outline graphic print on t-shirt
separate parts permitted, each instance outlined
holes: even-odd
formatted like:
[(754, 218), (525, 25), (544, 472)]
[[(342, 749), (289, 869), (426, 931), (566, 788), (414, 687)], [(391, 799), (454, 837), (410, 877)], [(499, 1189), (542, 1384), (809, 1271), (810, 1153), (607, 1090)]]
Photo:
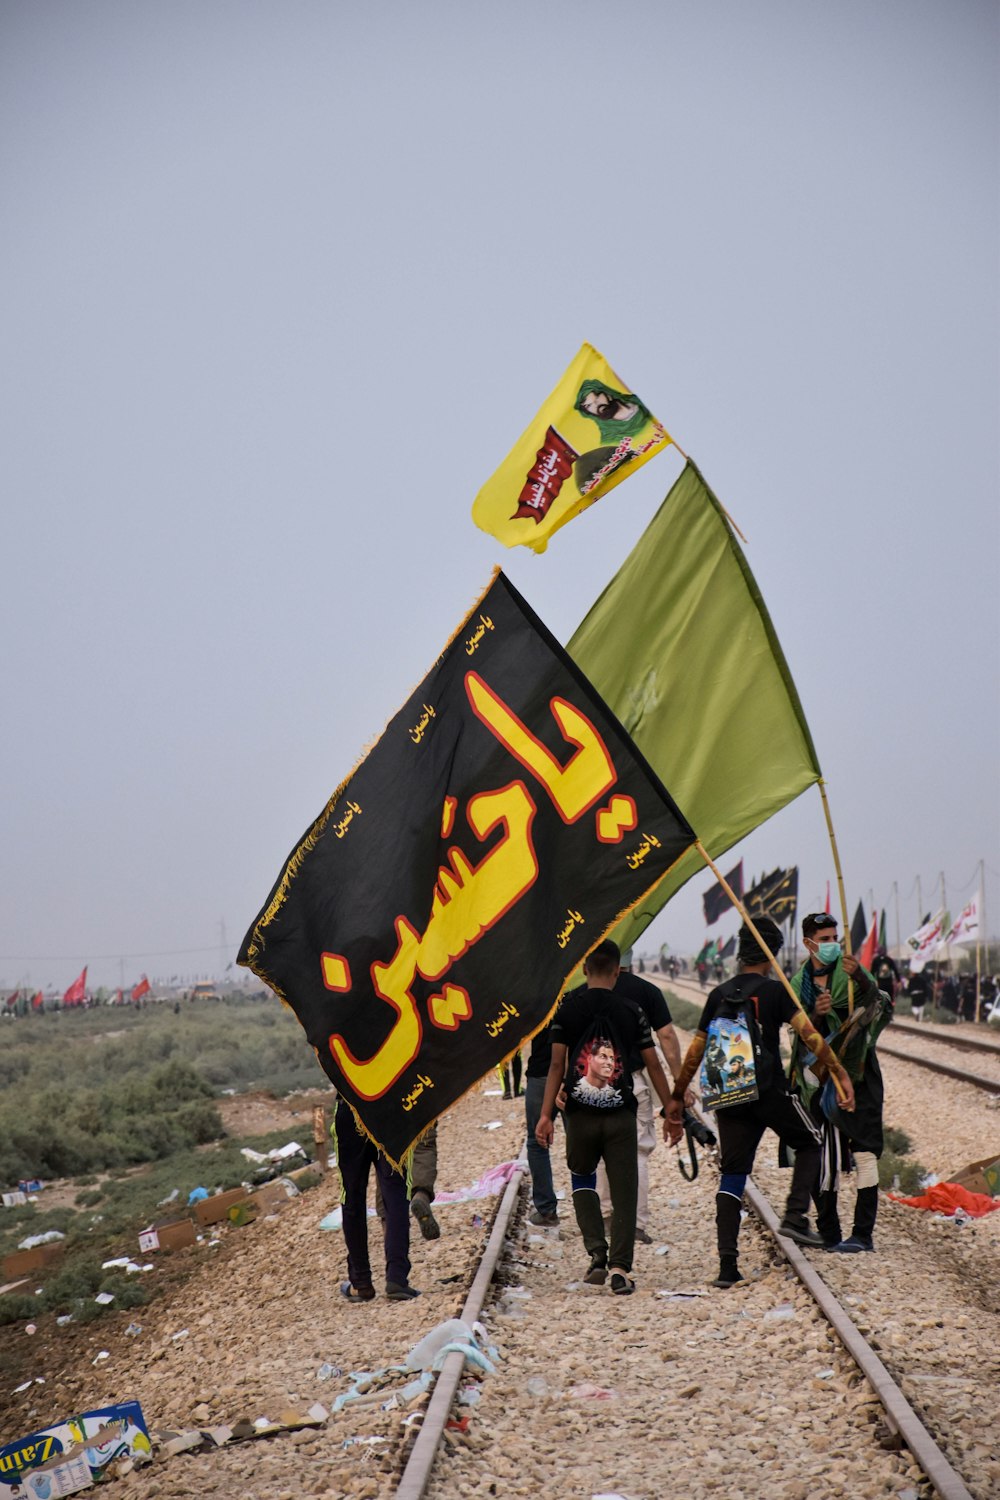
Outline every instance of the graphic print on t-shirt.
[(619, 1109), (625, 1102), (620, 1086), (623, 1070), (621, 1057), (613, 1041), (605, 1034), (598, 1032), (591, 1035), (581, 1044), (573, 1060), (571, 1071), (570, 1097), (577, 1103), (594, 1109)]
[(745, 1012), (740, 1011), (734, 1016), (715, 1016), (709, 1024), (700, 1073), (703, 1108), (711, 1110), (752, 1101), (758, 1097), (753, 1041)]

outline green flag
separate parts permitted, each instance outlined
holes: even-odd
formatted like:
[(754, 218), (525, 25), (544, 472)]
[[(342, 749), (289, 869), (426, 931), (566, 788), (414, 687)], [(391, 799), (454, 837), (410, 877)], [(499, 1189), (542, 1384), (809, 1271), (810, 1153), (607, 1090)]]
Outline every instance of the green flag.
[[(696, 467), (689, 462), (628, 559), (600, 596), (568, 644), (569, 653), (622, 722), (674, 797), (711, 857), (717, 858), (822, 776), (797, 693), (758, 587), (724, 512)], [(696, 850), (689, 850), (613, 935), (622, 947), (630, 946), (678, 888), (706, 867)]]

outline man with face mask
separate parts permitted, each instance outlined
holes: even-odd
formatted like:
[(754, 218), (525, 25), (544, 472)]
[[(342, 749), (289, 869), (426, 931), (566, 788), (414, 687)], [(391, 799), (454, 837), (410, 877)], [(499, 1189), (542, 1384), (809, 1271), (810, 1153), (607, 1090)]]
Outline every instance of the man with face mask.
[[(872, 1250), (878, 1203), (878, 1161), (883, 1149), (882, 1115), (883, 1085), (875, 1048), (878, 1036), (892, 1018), (893, 1003), (854, 956), (844, 954), (837, 936), (837, 920), (825, 912), (805, 916), (801, 931), (809, 957), (790, 982), (818, 1032), (826, 1038), (847, 1071), (854, 1088), (855, 1108), (849, 1115), (819, 1085), (809, 1065), (810, 1056), (797, 1037), (793, 1037), (790, 1076), (797, 1091), (823, 1129), (822, 1169), (817, 1204), (817, 1226), (827, 1249), (846, 1254)], [(851, 1156), (857, 1173), (857, 1193), (852, 1234), (843, 1239), (838, 1210), (839, 1173), (850, 1168)]]

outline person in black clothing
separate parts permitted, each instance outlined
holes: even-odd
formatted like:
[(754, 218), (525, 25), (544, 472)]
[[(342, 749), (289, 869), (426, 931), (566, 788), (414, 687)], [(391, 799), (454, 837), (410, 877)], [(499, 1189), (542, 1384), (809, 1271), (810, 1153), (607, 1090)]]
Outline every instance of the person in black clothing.
[(876, 957), (872, 965), (871, 973), (879, 989), (888, 994), (891, 1000), (895, 1000), (900, 982), (899, 968), (888, 953), (880, 953)]
[(915, 1022), (922, 1022), (928, 995), (928, 977), (922, 970), (918, 973), (911, 972), (908, 978), (907, 987), (907, 994), (911, 1004), (912, 1017)]
[[(754, 1006), (759, 1036), (758, 1097), (750, 1102), (720, 1107), (717, 1115), (722, 1175), (716, 1198), (716, 1224), (720, 1269), (713, 1286), (727, 1289), (743, 1281), (738, 1266), (738, 1240), (743, 1192), (762, 1136), (768, 1128), (795, 1151), (795, 1164), (780, 1233), (806, 1246), (821, 1247), (824, 1241), (810, 1229), (807, 1214), (820, 1167), (820, 1131), (795, 1095), (789, 1091), (780, 1056), (780, 1032), (782, 1024), (789, 1023), (817, 1058), (817, 1063), (835, 1073), (843, 1089), (845, 1110), (853, 1108), (853, 1091), (845, 1070), (781, 983), (766, 977), (771, 963), (747, 925), (740, 928), (738, 952), (739, 974), (710, 993), (674, 1087), (666, 1118), (670, 1141), (677, 1143), (683, 1132), (683, 1097), (705, 1053), (709, 1027), (725, 1000), (745, 999)], [(775, 955), (783, 944), (781, 929), (764, 916), (755, 922), (761, 936)]]
[(531, 1190), (533, 1207), (528, 1216), (529, 1223), (542, 1227), (557, 1227), (559, 1223), (558, 1206), (553, 1179), (550, 1151), (539, 1144), (535, 1134), (540, 1116), (545, 1093), (545, 1085), (551, 1061), (551, 1025), (546, 1025), (533, 1039), (526, 1070), (524, 1097), (525, 1101), (526, 1151), (532, 1186)]
[[(655, 1148), (657, 1134), (653, 1088), (638, 1052), (632, 1052), (627, 1061), (633, 1075), (633, 1093), (635, 1097), (638, 1162), (638, 1190), (636, 1216), (636, 1240), (645, 1244), (653, 1243), (649, 1230), (649, 1157)], [(656, 1044), (661, 1048), (671, 1079), (677, 1075), (681, 1060), (680, 1047), (665, 996), (659, 987), (631, 972), (632, 956), (629, 951), (621, 955), (621, 965), (613, 993), (638, 1005), (645, 1015)], [(611, 1212), (610, 1189), (605, 1168), (602, 1163), (598, 1168), (597, 1184), (603, 1218), (608, 1222)], [(603, 952), (617, 962), (619, 951), (612, 940), (606, 940), (593, 951), (595, 955)], [(583, 993), (583, 986), (569, 995)]]
[[(619, 1296), (635, 1291), (631, 1273), (634, 1250), (638, 1178), (636, 1108), (630, 1057), (637, 1053), (665, 1107), (671, 1097), (646, 1018), (640, 1007), (612, 993), (619, 974), (619, 950), (607, 940), (589, 955), (583, 966), (589, 988), (564, 998), (551, 1025), (551, 1060), (535, 1138), (547, 1150), (553, 1139), (553, 1114), (559, 1092), (565, 1091), (565, 1125), (575, 1216), (591, 1261), (584, 1281), (602, 1286), (610, 1274), (612, 1291)], [(597, 1189), (597, 1166), (602, 1159), (607, 1170), (611, 1193), (610, 1255)], [(613, 1052), (608, 1069), (607, 1048)]]

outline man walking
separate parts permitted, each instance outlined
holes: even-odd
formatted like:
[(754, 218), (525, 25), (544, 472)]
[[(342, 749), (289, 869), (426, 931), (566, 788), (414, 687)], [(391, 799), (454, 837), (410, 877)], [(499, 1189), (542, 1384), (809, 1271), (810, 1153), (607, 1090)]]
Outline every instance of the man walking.
[[(767, 978), (771, 962), (746, 924), (739, 931), (737, 976), (711, 991), (677, 1078), (667, 1113), (668, 1138), (676, 1144), (683, 1133), (683, 1097), (712, 1039), (744, 1063), (735, 1073), (742, 1076), (749, 1071), (743, 1053), (733, 1046), (736, 1038), (753, 1053), (753, 1086), (733, 1089), (738, 1101), (728, 1104), (720, 1091), (717, 1115), (722, 1175), (716, 1198), (716, 1224), (720, 1269), (713, 1286), (727, 1289), (743, 1281), (738, 1264), (738, 1241), (743, 1193), (764, 1130), (770, 1129), (795, 1152), (795, 1166), (779, 1233), (805, 1246), (822, 1247), (822, 1239), (810, 1229), (807, 1215), (820, 1166), (820, 1129), (787, 1086), (780, 1055), (780, 1027), (787, 1022), (823, 1066), (838, 1077), (845, 1095), (844, 1110), (853, 1108), (853, 1094), (845, 1070), (780, 982)], [(770, 918), (762, 917), (755, 922), (760, 935), (775, 956), (784, 942), (780, 929)], [(716, 1054), (714, 1069), (723, 1089), (730, 1087)]]
[[(817, 1206), (817, 1224), (826, 1248), (843, 1254), (874, 1250), (873, 1235), (878, 1205), (878, 1161), (883, 1149), (883, 1084), (875, 1048), (878, 1036), (892, 1018), (893, 1004), (853, 955), (844, 954), (837, 936), (837, 920), (826, 912), (806, 915), (801, 928), (808, 958), (790, 982), (820, 1034), (826, 1037), (852, 1080), (856, 1108), (847, 1115), (835, 1100), (823, 1099), (807, 1053), (814, 1050), (793, 1038), (790, 1077), (823, 1133), (823, 1159)], [(852, 1157), (857, 1176), (857, 1192), (852, 1233), (845, 1241), (842, 1235), (838, 1209), (839, 1174), (851, 1168)]]
[[(558, 1094), (565, 1089), (565, 1128), (575, 1216), (591, 1261), (584, 1282), (602, 1286), (610, 1275), (612, 1293), (626, 1296), (636, 1289), (631, 1274), (634, 1250), (638, 1180), (636, 1109), (630, 1054), (638, 1054), (664, 1106), (671, 1098), (646, 1017), (638, 1006), (612, 993), (619, 974), (619, 949), (607, 940), (589, 954), (583, 967), (588, 987), (564, 998), (551, 1025), (552, 1056), (535, 1137), (541, 1147), (550, 1148), (553, 1136), (553, 1116)], [(597, 1166), (603, 1160), (607, 1171), (611, 1197), (610, 1254), (597, 1189)]]

